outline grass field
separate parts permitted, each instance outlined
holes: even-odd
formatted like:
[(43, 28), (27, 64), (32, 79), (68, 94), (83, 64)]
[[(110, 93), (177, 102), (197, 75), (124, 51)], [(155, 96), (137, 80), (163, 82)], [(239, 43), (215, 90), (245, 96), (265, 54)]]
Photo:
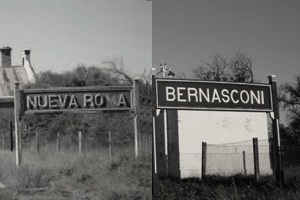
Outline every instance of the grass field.
[(152, 199), (151, 159), (146, 159), (142, 156), (138, 159), (134, 159), (134, 155), (120, 154), (111, 161), (107, 153), (107, 149), (86, 152), (81, 155), (73, 151), (62, 151), (58, 152), (41, 149), (39, 153), (32, 151), (23, 151), (23, 162), (22, 166), (16, 167), (15, 162), (15, 153), (7, 151), (0, 151), (0, 183), (4, 184), (6, 188), (0, 190), (0, 199), (61, 199), (83, 199), (87, 200), (100, 199)]
[(215, 199), (230, 200), (251, 199), (255, 200), (260, 199), (266, 199), (296, 200), (300, 199), (300, 173), (299, 171), (300, 165), (285, 169), (285, 183), (280, 187), (276, 186), (273, 176), (262, 176), (257, 182), (254, 178), (254, 176), (249, 176), (237, 175), (229, 177), (215, 176), (208, 176), (206, 179), (202, 180), (198, 178), (191, 178), (179, 180), (171, 179), (168, 178), (160, 181), (159, 194), (153, 198), (156, 199), (199, 199), (204, 200)]

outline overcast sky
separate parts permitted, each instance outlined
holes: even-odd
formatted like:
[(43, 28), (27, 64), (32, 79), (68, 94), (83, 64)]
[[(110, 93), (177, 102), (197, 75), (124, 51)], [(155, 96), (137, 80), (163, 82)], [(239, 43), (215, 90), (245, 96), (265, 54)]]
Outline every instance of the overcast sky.
[(278, 78), (278, 82), (281, 83), (292, 80), (295, 75), (300, 73), (300, 1), (294, 0), (287, 1), (267, 0), (238, 1), (234, 0), (219, 1), (213, 0), (191, 0), (187, 1), (177, 0), (165, 0), (161, 1), (153, 1), (153, 65), (158, 67), (160, 63), (165, 63), (176, 72), (184, 72), (191, 75), (191, 69), (196, 67), (204, 61), (208, 60), (211, 55), (218, 54), (227, 57), (231, 57), (233, 53), (240, 50), (244, 52), (253, 59), (253, 67), (255, 79), (264, 82), (268, 82), (267, 76), (274, 73)]
[(0, 2), (0, 17), (1, 21), (0, 42), (0, 47), (9, 46), (12, 48), (12, 64), (17, 65), (21, 64), (21, 53), (23, 48), (28, 47), (32, 50), (31, 59), (33, 66), (36, 71), (54, 70), (60, 72), (74, 68), (79, 63), (83, 63), (89, 65), (93, 64), (101, 66), (102, 62), (117, 57), (123, 57), (126, 71), (133, 73), (141, 72), (146, 68), (151, 68), (152, 56), (152, 2), (143, 0), (41, 0), (5, 0)]

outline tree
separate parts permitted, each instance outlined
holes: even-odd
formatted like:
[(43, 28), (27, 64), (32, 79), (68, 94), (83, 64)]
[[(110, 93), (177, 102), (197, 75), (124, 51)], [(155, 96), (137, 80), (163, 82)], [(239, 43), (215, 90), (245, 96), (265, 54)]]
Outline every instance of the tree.
[(217, 54), (215, 55), (213, 55), (208, 62), (203, 61), (203, 63), (204, 65), (199, 66), (195, 69), (192, 70), (194, 74), (198, 79), (205, 80), (225, 81), (227, 80), (228, 73), (227, 75), (226, 70), (228, 67), (228, 63), (227, 59)]
[(296, 82), (294, 83), (286, 83), (280, 86), (280, 93), (279, 98), (281, 107), (287, 112), (288, 124), (285, 137), (287, 137), (296, 144), (300, 146), (300, 73), (299, 75), (295, 77)]
[(233, 58), (231, 58), (229, 65), (232, 71), (232, 75), (233, 81), (238, 82), (253, 82), (252, 60), (252, 58), (246, 56), (246, 54), (241, 51), (239, 51), (234, 54)]
[(253, 82), (252, 59), (243, 52), (239, 51), (234, 53), (233, 57), (229, 59), (217, 54), (210, 57), (209, 61), (203, 61), (203, 64), (192, 70), (195, 77), (202, 80), (224, 81), (243, 82)]

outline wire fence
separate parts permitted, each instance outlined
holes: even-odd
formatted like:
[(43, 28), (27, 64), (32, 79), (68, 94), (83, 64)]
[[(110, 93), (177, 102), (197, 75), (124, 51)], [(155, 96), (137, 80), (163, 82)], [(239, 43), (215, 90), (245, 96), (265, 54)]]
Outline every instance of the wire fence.
[[(55, 138), (48, 138), (44, 136), (39, 136), (38, 132), (35, 133), (35, 137), (32, 136), (22, 140), (22, 150), (34, 153), (38, 153), (43, 151), (52, 152), (78, 152), (78, 154), (87, 154), (93, 152), (100, 151), (112, 159), (121, 156), (135, 156), (135, 142), (133, 138), (118, 140), (113, 137), (113, 132), (107, 132), (107, 138), (102, 138), (96, 137), (86, 136), (79, 130), (78, 133), (73, 135), (65, 135), (58, 133)], [(151, 157), (151, 152), (152, 138), (150, 133), (144, 132), (139, 132), (139, 155), (143, 156), (150, 161)], [(0, 150), (7, 151), (14, 151), (15, 147), (14, 135), (2, 134), (0, 137)]]
[(259, 140), (257, 150), (258, 148), (258, 163), (255, 163), (255, 156), (254, 150), (255, 148), (252, 140), (239, 143), (235, 143), (219, 145), (209, 144), (207, 146), (206, 174), (218, 174), (225, 175), (242, 174), (246, 175), (255, 174), (255, 164), (258, 166), (260, 175), (265, 175), (273, 173), (271, 163), (270, 161), (272, 158), (270, 146), (268, 140)]
[(248, 175), (268, 175), (273, 174), (272, 158), (272, 147), (269, 142), (269, 140), (258, 140), (256, 147), (253, 140), (236, 143), (220, 144), (205, 144), (205, 146), (202, 146), (202, 151), (197, 153), (186, 153), (182, 152), (180, 153), (181, 171), (184, 177), (196, 177), (208, 175), (216, 175), (227, 176), (239, 174)]

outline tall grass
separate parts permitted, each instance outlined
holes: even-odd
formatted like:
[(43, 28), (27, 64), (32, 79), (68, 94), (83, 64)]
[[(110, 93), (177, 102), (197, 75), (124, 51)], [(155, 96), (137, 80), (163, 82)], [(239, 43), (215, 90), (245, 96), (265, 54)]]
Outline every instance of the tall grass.
[(198, 178), (189, 178), (180, 180), (168, 178), (160, 181), (159, 194), (153, 198), (156, 199), (226, 199), (230, 200), (249, 199), (257, 200), (258, 199), (290, 199), (300, 199), (300, 177), (299, 166), (293, 166), (295, 167), (290, 167), (285, 170), (285, 183), (280, 187), (278, 187), (275, 182), (273, 176), (262, 176), (257, 182), (253, 176), (249, 176), (237, 175), (228, 177), (216, 176), (209, 176), (202, 180)]
[(151, 160), (146, 160), (142, 157), (136, 160), (133, 155), (127, 154), (120, 154), (115, 156), (113, 160), (110, 159), (105, 149), (86, 152), (79, 156), (77, 152), (64, 150), (59, 152), (53, 151), (46, 149), (41, 149), (39, 153), (32, 151), (23, 151), (23, 155), (22, 166), (16, 167), (15, 162), (15, 153), (6, 151), (0, 151), (0, 180), (8, 189), (0, 191), (0, 199), (6, 199), (15, 198), (23, 195), (36, 196), (42, 198), (43, 195), (53, 195), (53, 199), (58, 199), (64, 197), (68, 197), (76, 199), (84, 198), (89, 199), (151, 199)]

